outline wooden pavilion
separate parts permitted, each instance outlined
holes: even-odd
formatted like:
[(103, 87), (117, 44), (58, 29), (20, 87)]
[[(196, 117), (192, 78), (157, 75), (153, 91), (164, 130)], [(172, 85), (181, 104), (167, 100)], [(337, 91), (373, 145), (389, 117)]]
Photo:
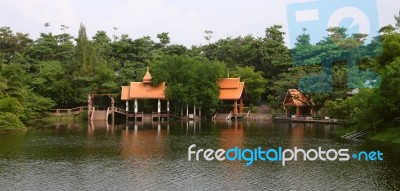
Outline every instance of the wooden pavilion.
[(239, 113), (243, 113), (243, 99), (245, 94), (244, 89), (244, 82), (240, 82), (240, 78), (223, 78), (218, 81), (219, 91), (219, 99), (223, 101), (228, 101), (232, 103), (233, 101), (233, 117), (237, 117)]
[(285, 99), (283, 104), (285, 108), (285, 116), (288, 117), (289, 117), (290, 112), (289, 111), (289, 107), (296, 107), (296, 118), (302, 116), (302, 108), (305, 107), (309, 107), (310, 111), (310, 115), (313, 115), (313, 106), (314, 104), (302, 93), (299, 90), (295, 89), (289, 89), (287, 92)]
[[(142, 81), (143, 82), (131, 82), (129, 86), (122, 86), (121, 91), (121, 100), (126, 102), (126, 116), (135, 117), (135, 122), (137, 118), (144, 118), (144, 111), (139, 112), (138, 107), (138, 100), (145, 100), (147, 99), (158, 100), (157, 108), (157, 112), (153, 112), (151, 118), (157, 117), (160, 120), (161, 117), (169, 117), (169, 113), (170, 109), (169, 102), (165, 95), (166, 86), (164, 81), (155, 87), (152, 83), (152, 78), (148, 68), (147, 67), (147, 71)], [(228, 102), (233, 104), (232, 112), (234, 117), (237, 117), (239, 113), (243, 113), (243, 98), (245, 94), (244, 91), (244, 82), (240, 82), (240, 78), (223, 78), (218, 81), (219, 91), (219, 99), (225, 102)], [(186, 109), (186, 116), (183, 116), (183, 107), (181, 113), (181, 118), (195, 119), (201, 116), (201, 108), (196, 108), (196, 106), (193, 106), (193, 114), (189, 114), (189, 108), (187, 104)], [(167, 108), (166, 112), (161, 112), (161, 105), (162, 101), (166, 102)], [(130, 114), (129, 101), (133, 101), (134, 105), (133, 114)], [(198, 114), (199, 116), (195, 115)]]
[[(144, 118), (144, 111), (139, 113), (138, 108), (138, 100), (144, 100), (149, 99), (154, 100), (158, 100), (157, 105), (157, 112), (152, 112), (151, 119), (158, 118), (159, 121), (161, 117), (169, 117), (169, 102), (165, 96), (165, 91), (166, 87), (165, 82), (163, 82), (155, 87), (152, 83), (152, 78), (148, 68), (147, 67), (147, 71), (142, 81), (143, 82), (131, 82), (129, 86), (122, 86), (121, 95), (121, 100), (126, 102), (126, 112), (129, 113), (129, 101), (132, 100), (134, 101), (134, 116), (136, 122), (136, 118)], [(161, 101), (166, 102), (167, 107), (167, 111), (162, 113), (161, 108)]]

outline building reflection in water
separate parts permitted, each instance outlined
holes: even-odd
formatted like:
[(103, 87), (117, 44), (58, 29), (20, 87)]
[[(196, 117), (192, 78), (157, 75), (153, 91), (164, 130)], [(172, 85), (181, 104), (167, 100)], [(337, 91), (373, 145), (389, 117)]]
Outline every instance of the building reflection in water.
[(217, 125), (221, 127), (221, 131), (220, 144), (220, 148), (227, 150), (227, 149), (235, 147), (244, 148), (244, 147), (243, 143), (245, 138), (244, 129), (244, 121), (229, 121), (225, 124), (225, 128), (222, 124)]
[(291, 133), (292, 135), (290, 139), (290, 144), (289, 146), (293, 148), (294, 147), (304, 148), (302, 147), (304, 146), (303, 143), (305, 141), (303, 141), (305, 134), (304, 136), (306, 125), (307, 124), (301, 123), (292, 123), (291, 126), (292, 128)]
[(126, 125), (125, 129), (121, 129), (121, 139), (120, 143), (122, 156), (125, 158), (129, 158), (133, 157), (143, 159), (151, 159), (155, 157), (160, 157), (164, 156), (168, 149), (167, 137), (169, 130), (169, 123), (145, 122), (147, 123), (137, 123), (130, 125)]
[(115, 131), (115, 125), (113, 124), (108, 124), (107, 122), (103, 121), (90, 121), (88, 125), (88, 134), (89, 136), (93, 136), (96, 134), (104, 134), (104, 133), (108, 135), (114, 135)]

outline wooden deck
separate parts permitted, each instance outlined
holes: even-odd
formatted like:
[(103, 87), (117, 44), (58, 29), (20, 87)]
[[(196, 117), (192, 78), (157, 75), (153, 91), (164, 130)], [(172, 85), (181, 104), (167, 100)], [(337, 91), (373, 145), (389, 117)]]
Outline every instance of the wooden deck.
[(285, 121), (299, 123), (316, 123), (333, 124), (338, 124), (343, 122), (343, 121), (336, 119), (331, 119), (327, 117), (305, 117), (301, 116), (289, 117), (291, 118), (281, 115), (280, 115), (273, 117), (274, 121)]

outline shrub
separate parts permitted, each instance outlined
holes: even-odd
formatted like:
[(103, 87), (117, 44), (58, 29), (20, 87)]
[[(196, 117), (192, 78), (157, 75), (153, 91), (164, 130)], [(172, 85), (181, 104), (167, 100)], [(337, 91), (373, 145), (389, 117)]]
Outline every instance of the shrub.
[(26, 130), (26, 128), (24, 124), (21, 121), (15, 114), (8, 112), (0, 112), (0, 131), (5, 131), (12, 130), (10, 131), (17, 130)]

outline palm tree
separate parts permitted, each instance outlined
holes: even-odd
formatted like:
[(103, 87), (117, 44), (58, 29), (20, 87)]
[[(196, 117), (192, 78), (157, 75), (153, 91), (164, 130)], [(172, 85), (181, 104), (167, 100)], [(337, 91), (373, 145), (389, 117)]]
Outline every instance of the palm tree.
[(6, 90), (8, 89), (7, 83), (6, 82), (4, 78), (5, 77), (0, 76), (0, 98), (3, 97), (8, 96), (8, 94)]
[(49, 21), (48, 23), (47, 21), (44, 25), (46, 29), (46, 33), (48, 33), (47, 29), (50, 25)]
[(21, 74), (20, 74), (18, 69), (6, 69), (6, 70), (0, 66), (0, 97), (13, 97), (17, 98), (20, 102), (23, 101), (24, 98), (22, 94), (22, 88), (23, 86), (20, 78)]

